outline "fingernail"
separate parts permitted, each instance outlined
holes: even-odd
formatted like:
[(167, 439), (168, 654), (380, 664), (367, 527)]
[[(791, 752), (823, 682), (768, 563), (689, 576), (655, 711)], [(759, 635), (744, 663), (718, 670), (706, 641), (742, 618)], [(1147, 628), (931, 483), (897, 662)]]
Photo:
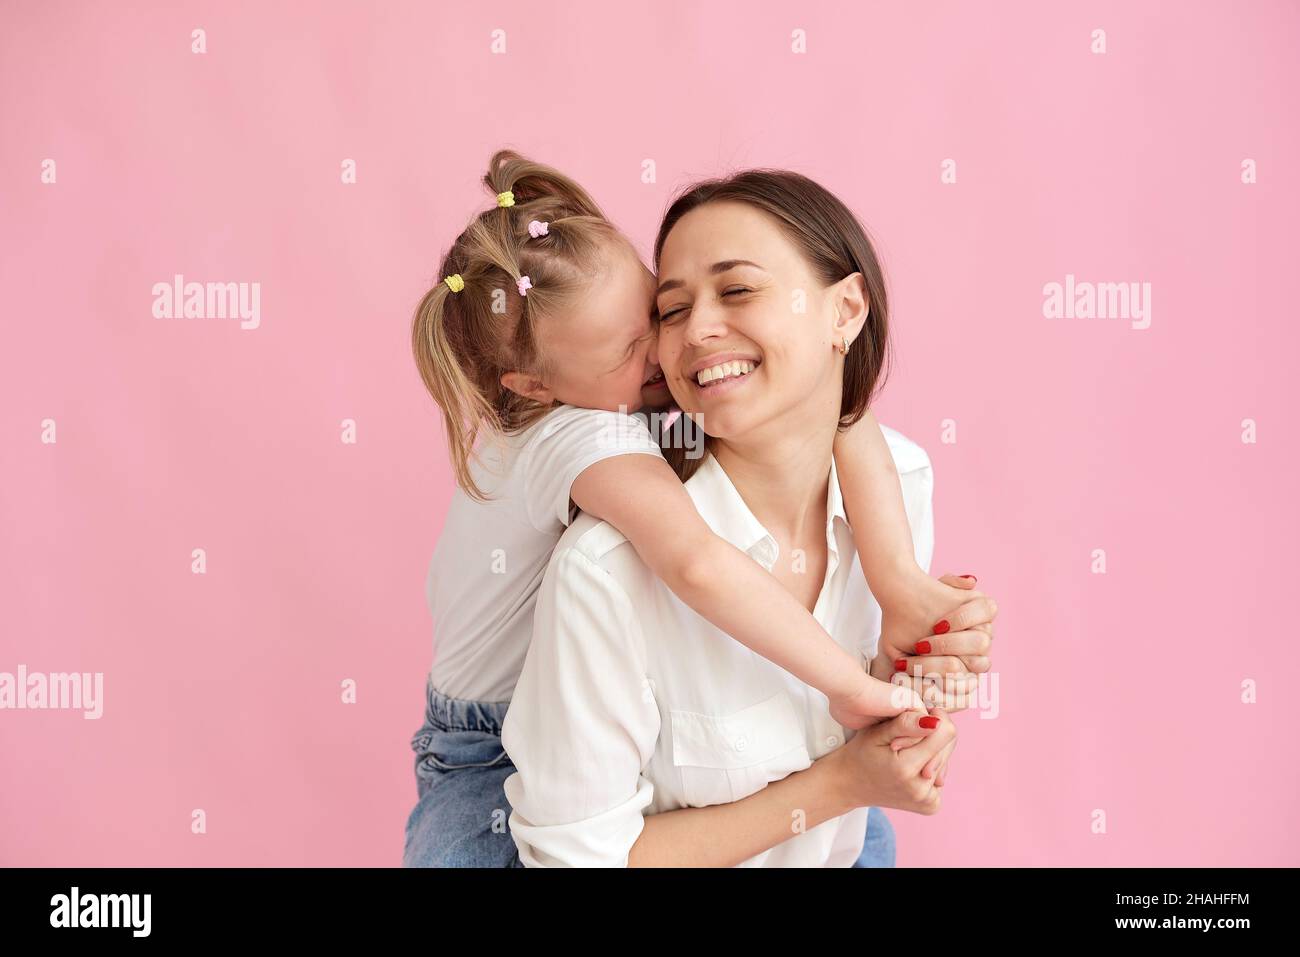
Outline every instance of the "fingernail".
[(926, 729), (933, 729), (938, 727), (939, 723), (939, 719), (933, 715), (920, 718), (919, 723), (920, 727)]
[(969, 579), (973, 581), (977, 581), (976, 576), (968, 574), (963, 574), (965, 575), (958, 576), (965, 579)]
[(934, 627), (933, 631), (935, 635), (941, 635), (947, 633), (950, 629), (950, 623), (946, 620), (940, 620)]
[(895, 672), (904, 672), (907, 668), (907, 660), (901, 657), (895, 661)]
[(916, 643), (915, 650), (918, 655), (927, 655), (931, 653), (932, 646), (928, 640), (923, 640)]

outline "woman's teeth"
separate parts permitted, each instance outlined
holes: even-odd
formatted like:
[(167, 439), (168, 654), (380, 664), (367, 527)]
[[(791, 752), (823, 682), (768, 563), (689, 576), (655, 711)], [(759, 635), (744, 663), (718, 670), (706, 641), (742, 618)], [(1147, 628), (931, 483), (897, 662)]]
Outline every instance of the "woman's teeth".
[(744, 360), (739, 360), (722, 363), (700, 371), (697, 375), (697, 384), (702, 385), (719, 381), (726, 378), (733, 378), (749, 374), (755, 367), (755, 363)]

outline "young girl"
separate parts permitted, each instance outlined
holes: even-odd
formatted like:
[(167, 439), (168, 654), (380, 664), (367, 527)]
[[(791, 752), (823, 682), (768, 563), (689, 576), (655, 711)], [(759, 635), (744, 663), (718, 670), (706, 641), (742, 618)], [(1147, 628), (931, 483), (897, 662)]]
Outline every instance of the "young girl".
[[(413, 321), (413, 350), (423, 382), (442, 411), (458, 487), (429, 569), (426, 593), (437, 631), (437, 654), (428, 678), (426, 722), (414, 738), (419, 801), (407, 824), (404, 862), (409, 866), (517, 866), (502, 783), (514, 770), (500, 743), (501, 724), (531, 638), (535, 594), (556, 542), (579, 508), (617, 528), (673, 593), (714, 625), (825, 694), (834, 720), (851, 729), (912, 709), (925, 716), (925, 704), (913, 690), (871, 677), (760, 564), (710, 531), (643, 418), (627, 411), (663, 407), (671, 401), (657, 363), (653, 276), (580, 185), (556, 171), (504, 150), (493, 157), (484, 181), (497, 204), (471, 221), (441, 263), (441, 279), (422, 299)], [(947, 630), (940, 618), (970, 597), (971, 577), (933, 580), (917, 565), (893, 457), (871, 415), (836, 439), (837, 469), (868, 583), (883, 607), (882, 634), (923, 635)], [(752, 373), (749, 362), (727, 362), (700, 374), (718, 380)], [(921, 716), (918, 735), (938, 722)]]

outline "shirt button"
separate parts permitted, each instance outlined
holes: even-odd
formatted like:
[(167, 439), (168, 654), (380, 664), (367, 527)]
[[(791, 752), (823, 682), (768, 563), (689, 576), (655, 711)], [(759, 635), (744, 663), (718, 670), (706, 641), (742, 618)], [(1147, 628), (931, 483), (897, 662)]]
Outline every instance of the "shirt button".
[(747, 746), (747, 739), (743, 736), (736, 739), (734, 743), (734, 747), (737, 752), (743, 752)]
[(839, 738), (833, 735), (829, 736), (825, 739), (826, 746), (831, 748), (836, 747), (839, 743)]

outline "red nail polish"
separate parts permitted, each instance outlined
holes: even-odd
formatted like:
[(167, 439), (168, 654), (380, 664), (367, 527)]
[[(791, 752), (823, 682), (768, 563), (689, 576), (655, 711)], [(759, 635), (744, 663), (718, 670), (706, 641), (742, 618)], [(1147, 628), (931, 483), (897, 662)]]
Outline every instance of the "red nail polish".
[(907, 662), (905, 658), (900, 657), (895, 662), (895, 672), (902, 672), (907, 670)]
[(932, 646), (928, 640), (923, 640), (916, 643), (915, 650), (918, 655), (927, 655), (931, 653)]
[(941, 635), (947, 633), (950, 629), (950, 623), (946, 620), (941, 620), (935, 625), (933, 630), (935, 635)]
[(939, 718), (932, 716), (921, 717), (919, 721), (920, 727), (926, 729), (933, 729), (938, 727), (939, 723)]
[(958, 576), (965, 579), (969, 579), (973, 581), (977, 581), (976, 576), (968, 574)]

